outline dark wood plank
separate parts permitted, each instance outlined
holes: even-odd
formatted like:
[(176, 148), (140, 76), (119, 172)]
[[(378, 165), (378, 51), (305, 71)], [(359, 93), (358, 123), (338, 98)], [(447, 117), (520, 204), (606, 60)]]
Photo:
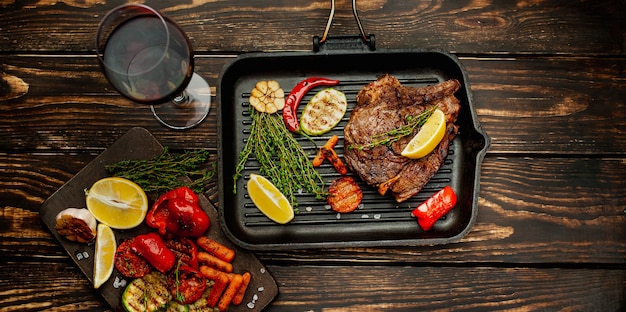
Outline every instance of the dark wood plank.
[[(296, 263), (302, 262), (331, 263), (342, 262), (358, 264), (375, 263), (475, 263), (526, 264), (531, 263), (560, 265), (566, 263), (624, 265), (626, 208), (626, 180), (626, 161), (622, 159), (574, 158), (511, 158), (488, 157), (483, 164), (478, 219), (471, 232), (458, 243), (433, 247), (380, 249), (362, 248), (318, 251), (258, 252), (263, 260)], [(49, 234), (43, 230), (38, 214), (39, 208), (43, 201), (93, 158), (89, 155), (12, 154), (0, 156), (0, 172), (7, 173), (0, 176), (0, 195), (3, 199), (3, 213), (2, 223), (4, 244), (0, 248), (0, 252), (7, 256), (23, 259), (36, 255), (42, 257), (63, 256), (64, 252)], [(219, 205), (217, 196), (218, 186), (215, 182), (207, 195), (214, 204)]]
[[(626, 150), (626, 72), (626, 58), (553, 57), (483, 58), (460, 58), (467, 70), (480, 122), (492, 141), (490, 153), (503, 154), (538, 154), (623, 156)], [(0, 148), (7, 150), (48, 150), (52, 149), (99, 152), (132, 127), (141, 124), (150, 130), (163, 144), (176, 148), (215, 148), (217, 144), (216, 127), (216, 108), (211, 111), (207, 121), (182, 136), (163, 127), (154, 119), (148, 107), (133, 103), (123, 98), (111, 88), (102, 74), (94, 57), (65, 58), (61, 57), (9, 56), (2, 59), (5, 63), (0, 69), (8, 75), (15, 76), (30, 85), (26, 95), (8, 101), (6, 105), (0, 107), (0, 117), (4, 120), (0, 128), (5, 135), (0, 141)], [(197, 70), (215, 87), (221, 68), (233, 58), (201, 57), (197, 61)]]
[[(531, 1), (513, 2), (439, 1), (379, 1), (358, 1), (359, 15), (366, 32), (375, 34), (379, 48), (439, 48), (459, 53), (540, 53), (615, 54), (624, 53), (625, 5), (623, 1)], [(270, 4), (262, 0), (202, 1), (182, 3), (168, 0), (150, 4), (176, 20), (191, 37), (197, 51), (209, 52), (289, 50), (311, 50), (313, 35), (322, 35), (330, 10), (330, 1), (313, 2), (302, 0)], [(10, 1), (2, 4), (0, 15), (2, 38), (0, 52), (41, 52), (94, 51), (93, 41), (98, 22), (104, 14), (121, 2), (108, 3), (76, 1), (54, 2)], [(350, 1), (337, 1), (335, 19), (331, 34), (357, 34), (358, 29), (352, 16)]]
[[(361, 266), (357, 267), (337, 266), (283, 266), (273, 265), (268, 267), (280, 286), (280, 294), (268, 311), (311, 311), (339, 309), (343, 311), (407, 311), (444, 309), (468, 310), (552, 310), (569, 309), (579, 311), (617, 311), (624, 308), (623, 282), (626, 278), (626, 271), (597, 268), (588, 270), (551, 268), (442, 267), (422, 266)], [(36, 261), (0, 267), (0, 292), (7, 294), (0, 301), (0, 309), (25, 311), (60, 310), (103, 310), (109, 308), (78, 270), (66, 262), (43, 262)]]

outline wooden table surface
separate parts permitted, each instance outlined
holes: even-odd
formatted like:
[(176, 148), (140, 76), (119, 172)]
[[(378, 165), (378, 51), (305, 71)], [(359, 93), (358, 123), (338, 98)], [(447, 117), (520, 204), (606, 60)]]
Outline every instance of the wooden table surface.
[[(398, 311), (465, 310), (618, 311), (626, 308), (626, 4), (622, 1), (393, 1), (375, 0), (356, 3), (365, 32), (376, 34), (377, 49), (442, 49), (456, 54), (467, 71), (479, 120), (492, 142), (481, 169), (478, 219), (467, 237), (453, 244), (426, 247), (344, 248), (255, 252), (276, 279), (280, 292), (268, 311)], [(0, 279), (0, 311), (38, 311), (105, 310), (110, 308), (39, 220), (40, 205), (75, 174), (132, 127), (142, 126), (173, 151), (198, 148), (210, 150), (212, 161), (217, 157), (217, 127), (216, 108), (200, 126), (185, 132), (167, 130), (154, 119), (149, 108), (128, 101), (113, 90), (100, 71), (93, 44), (97, 24), (106, 12), (123, 2), (4, 0), (0, 2)], [(182, 1), (147, 1), (179, 23), (188, 34), (196, 51), (196, 70), (215, 87), (221, 68), (245, 52), (312, 51), (312, 36), (322, 34), (330, 11), (330, 1), (266, 1), (262, 0)], [(350, 1), (338, 1), (331, 35), (357, 34)], [(206, 196), (218, 207), (218, 184), (215, 180)]]

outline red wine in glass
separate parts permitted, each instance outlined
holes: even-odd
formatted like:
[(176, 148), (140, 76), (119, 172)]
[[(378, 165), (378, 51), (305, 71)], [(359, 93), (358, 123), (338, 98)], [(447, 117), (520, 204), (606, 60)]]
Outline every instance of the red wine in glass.
[(150, 104), (155, 117), (163, 124), (174, 129), (185, 129), (198, 125), (206, 116), (210, 108), (210, 87), (199, 75), (193, 73), (193, 53), (190, 41), (182, 30), (171, 20), (150, 7), (139, 4), (127, 4), (114, 9), (105, 16), (101, 22), (96, 37), (98, 55), (106, 77), (119, 93), (137, 103)]

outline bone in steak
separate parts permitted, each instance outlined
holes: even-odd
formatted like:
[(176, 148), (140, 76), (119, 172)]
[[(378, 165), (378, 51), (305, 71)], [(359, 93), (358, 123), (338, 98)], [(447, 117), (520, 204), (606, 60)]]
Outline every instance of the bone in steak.
[[(397, 202), (402, 202), (417, 194), (439, 169), (447, 156), (450, 142), (458, 132), (458, 128), (455, 124), (460, 108), (460, 101), (453, 95), (460, 87), (459, 81), (451, 79), (432, 86), (420, 87), (405, 87), (393, 76), (386, 74), (362, 88), (357, 96), (357, 103), (344, 130), (345, 149), (344, 157), (349, 168), (368, 184), (377, 187), (381, 195), (391, 192)], [(407, 124), (406, 116), (417, 116), (433, 105), (437, 105), (446, 115), (447, 133), (437, 147), (428, 155), (420, 159), (411, 159), (401, 156), (401, 152), (415, 134), (409, 135), (387, 146), (382, 145), (371, 148), (359, 149), (355, 147), (371, 144), (373, 136), (382, 134)]]

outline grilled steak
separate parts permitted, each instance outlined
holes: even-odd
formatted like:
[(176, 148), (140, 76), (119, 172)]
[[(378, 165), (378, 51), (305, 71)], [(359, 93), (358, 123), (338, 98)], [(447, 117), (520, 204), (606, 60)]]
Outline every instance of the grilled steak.
[[(403, 86), (396, 78), (390, 75), (384, 75), (361, 89), (357, 96), (357, 105), (350, 115), (349, 121), (344, 130), (345, 149), (344, 157), (349, 168), (368, 184), (377, 187), (382, 196), (390, 191), (397, 202), (402, 202), (418, 193), (439, 169), (447, 156), (449, 144), (459, 130), (455, 124), (460, 108), (460, 101), (453, 95), (460, 87), (460, 83), (453, 79), (434, 85), (421, 88)], [(381, 145), (371, 148), (356, 148), (371, 144), (373, 136), (382, 134), (407, 124), (406, 116), (417, 116), (433, 105), (437, 105), (446, 114), (447, 133), (432, 153), (420, 159), (408, 159), (400, 154), (414, 135), (409, 135), (389, 145)]]

